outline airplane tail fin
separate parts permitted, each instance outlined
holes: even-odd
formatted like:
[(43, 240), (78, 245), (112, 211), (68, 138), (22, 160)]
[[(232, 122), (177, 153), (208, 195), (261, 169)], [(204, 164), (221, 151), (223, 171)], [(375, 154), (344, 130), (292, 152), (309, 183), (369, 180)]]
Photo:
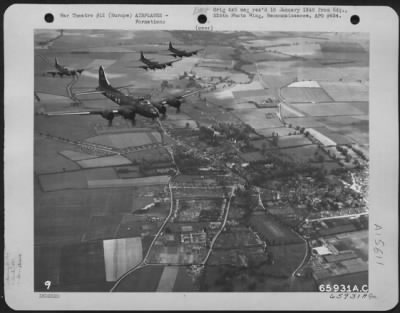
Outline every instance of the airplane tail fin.
[(110, 87), (111, 85), (108, 80), (104, 71), (104, 70), (103, 66), (100, 66), (99, 69), (99, 87)]
[(170, 41), (169, 44), (169, 49), (173, 49), (172, 43)]
[(56, 66), (59, 65), (59, 64), (56, 56), (55, 58), (55, 64)]
[(143, 60), (144, 59), (144, 55), (142, 51), (140, 53), (140, 60)]

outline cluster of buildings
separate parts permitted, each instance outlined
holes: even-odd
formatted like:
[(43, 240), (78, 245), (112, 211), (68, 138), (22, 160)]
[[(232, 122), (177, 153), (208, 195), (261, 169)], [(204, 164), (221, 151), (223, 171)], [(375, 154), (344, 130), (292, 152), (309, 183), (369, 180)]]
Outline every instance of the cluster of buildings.
[[(325, 283), (340, 282), (342, 277), (350, 277), (347, 275), (352, 275), (355, 279), (357, 281), (365, 279), (368, 269), (368, 262), (361, 257), (358, 252), (352, 249), (344, 249), (340, 250), (327, 240), (321, 239), (311, 241), (311, 252), (312, 254), (310, 262), (313, 278), (318, 284)], [(347, 278), (344, 278), (344, 281), (351, 283)]]

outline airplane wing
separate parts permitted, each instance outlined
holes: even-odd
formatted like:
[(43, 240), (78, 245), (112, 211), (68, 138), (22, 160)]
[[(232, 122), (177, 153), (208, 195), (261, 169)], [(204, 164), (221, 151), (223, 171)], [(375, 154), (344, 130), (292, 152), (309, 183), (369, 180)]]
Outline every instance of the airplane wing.
[(169, 62), (158, 63), (159, 65), (163, 65), (172, 66), (172, 64), (176, 62), (181, 61), (181, 57), (180, 59), (168, 61)]
[(42, 113), (39, 115), (50, 116), (58, 116), (77, 115), (102, 115), (102, 116), (107, 113), (119, 114), (121, 110), (115, 109), (112, 110), (97, 110), (89, 111), (63, 112), (56, 112)]
[(118, 89), (122, 89), (127, 88), (127, 89), (132, 88), (136, 85), (131, 84), (129, 85), (127, 85), (115, 87), (112, 88)]
[(146, 65), (142, 65), (138, 66), (130, 66), (130, 68), (139, 68), (147, 70), (151, 68), (150, 67)]
[(56, 75), (63, 76), (69, 76), (66, 74), (62, 73), (58, 71), (48, 71), (46, 72), (45, 73), (45, 74), (52, 75), (54, 78)]
[[(184, 98), (200, 92), (205, 90), (211, 87), (209, 86), (207, 86), (206, 87), (193, 91), (190, 92), (181, 96), (180, 97), (180, 98)], [(210, 86), (212, 86), (216, 84), (214, 84)]]
[[(91, 90), (87, 90), (76, 93), (74, 93), (75, 96), (84, 95), (96, 94), (100, 94), (104, 93), (104, 91), (95, 89)], [(115, 87), (113, 86), (114, 89), (127, 89), (132, 88), (136, 85), (131, 84), (129, 85), (127, 85)]]
[(75, 93), (73, 94), (76, 96), (85, 95), (96, 94), (100, 94), (104, 93), (104, 91), (96, 90), (88, 90), (90, 91), (86, 91)]

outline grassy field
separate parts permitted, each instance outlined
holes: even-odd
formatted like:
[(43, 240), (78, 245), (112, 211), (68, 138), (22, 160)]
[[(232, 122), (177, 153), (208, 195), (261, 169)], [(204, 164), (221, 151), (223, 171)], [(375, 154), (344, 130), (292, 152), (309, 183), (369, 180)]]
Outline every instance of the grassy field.
[(120, 149), (125, 148), (151, 144), (154, 143), (161, 143), (161, 138), (160, 134), (156, 132), (144, 133), (134, 133), (127, 133), (115, 134), (103, 135), (94, 137), (87, 139), (88, 142), (95, 143)]
[(215, 243), (215, 249), (228, 249), (238, 247), (242, 247), (254, 245), (259, 245), (260, 243), (254, 233), (248, 230), (237, 230), (233, 228), (231, 231), (221, 233), (218, 239)]
[(295, 126), (317, 128), (317, 129), (325, 127), (338, 134), (347, 137), (350, 141), (355, 142), (361, 145), (369, 144), (369, 125), (368, 116), (364, 115), (360, 115), (356, 116), (339, 116), (317, 117), (288, 118), (285, 119), (286, 122), (291, 124)]
[(118, 286), (115, 291), (126, 292), (126, 291), (133, 292), (152, 292), (156, 291), (160, 280), (160, 278), (163, 272), (164, 268), (163, 266), (147, 266), (137, 270), (125, 278)]
[(71, 139), (72, 140), (83, 140), (96, 134), (94, 128), (95, 125), (100, 122), (103, 123), (106, 121), (100, 117), (92, 115), (93, 116), (55, 116), (51, 117), (41, 116), (35, 116), (34, 127), (35, 125), (35, 132), (47, 133), (53, 136)]
[(58, 151), (72, 148), (72, 145), (52, 140), (38, 136), (34, 136), (34, 168), (35, 172), (39, 174), (44, 173), (61, 172), (65, 169), (66, 170), (76, 170), (80, 167), (73, 162), (59, 154)]
[(43, 191), (51, 191), (67, 189), (83, 189), (87, 188), (87, 181), (85, 175), (80, 171), (73, 171), (71, 172), (60, 173), (41, 175), (39, 176), (39, 180)]
[(179, 267), (175, 266), (166, 266), (163, 271), (162, 275), (161, 275), (159, 283), (157, 287), (157, 292), (169, 292), (173, 290), (177, 276), (179, 269)]
[(78, 151), (65, 150), (59, 152), (61, 155), (73, 161), (78, 161), (87, 159), (96, 158), (97, 156)]
[(131, 164), (130, 160), (120, 155), (114, 155), (110, 156), (102, 157), (92, 159), (77, 161), (78, 164), (83, 168), (91, 168), (100, 167), (115, 166)]
[(133, 238), (126, 238), (114, 240), (107, 240), (103, 241), (104, 255), (105, 262), (106, 280), (109, 281), (115, 281), (129, 270), (141, 262), (142, 258), (142, 245), (140, 236)]
[(281, 148), (285, 148), (294, 146), (307, 145), (311, 145), (312, 143), (308, 138), (303, 135), (292, 135), (290, 136), (285, 136), (279, 137), (278, 144), (279, 147)]
[(178, 273), (175, 282), (173, 289), (174, 292), (188, 292), (193, 291), (193, 282), (191, 277), (189, 276), (187, 268), (183, 267), (179, 267)]
[(325, 153), (320, 149), (319, 149), (317, 145), (307, 145), (307, 146), (292, 148), (282, 149), (280, 152), (290, 157), (295, 161), (300, 162), (307, 162), (311, 159), (314, 159), (313, 160), (317, 157), (322, 156), (324, 161), (326, 161), (330, 160), (326, 153)]
[(108, 215), (104, 216), (91, 216), (90, 220), (86, 228), (86, 232), (83, 236), (84, 240), (97, 240), (114, 238), (116, 231), (121, 219), (121, 215)]
[(248, 124), (255, 129), (274, 128), (283, 126), (279, 119), (276, 117), (268, 118), (265, 114), (271, 113), (271, 109), (254, 109), (238, 110), (234, 112), (244, 123)]
[(171, 158), (169, 154), (165, 148), (163, 147), (159, 147), (157, 148), (131, 152), (127, 154), (126, 155), (127, 158), (133, 162), (135, 162), (142, 163), (144, 159), (145, 160), (149, 162), (156, 162), (169, 161)]
[(363, 101), (367, 102), (369, 99), (368, 87), (361, 83), (357, 82), (320, 82), (322, 87), (331, 98), (335, 101)]
[(65, 190), (42, 194), (35, 193), (35, 244), (76, 242), (80, 240), (82, 235), (86, 230), (87, 225), (91, 211), (91, 205), (85, 204), (84, 191), (78, 190)]
[(333, 131), (326, 127), (321, 127), (317, 128), (314, 128), (315, 130), (332, 140), (337, 144), (341, 145), (342, 144), (351, 144), (355, 142), (355, 141), (350, 138), (352, 137), (347, 137), (337, 132)]
[(286, 87), (281, 90), (281, 94), (284, 99), (288, 102), (328, 102), (333, 100), (322, 88), (310, 87)]
[(156, 176), (151, 176), (135, 178), (128, 178), (118, 179), (120, 178), (114, 179), (92, 180), (88, 181), (88, 188), (111, 188), (116, 187), (114, 188), (127, 187), (139, 187), (148, 186), (161, 185), (165, 185), (170, 181), (170, 176), (164, 175), (160, 175)]
[(257, 129), (257, 133), (266, 137), (272, 137), (273, 132), (274, 133), (279, 135), (280, 136), (287, 136), (288, 134), (293, 132), (293, 129), (285, 127), (277, 127), (275, 128), (265, 128)]
[(369, 123), (368, 116), (349, 116), (345, 117), (336, 117), (322, 118), (318, 120), (322, 122), (328, 127), (333, 130), (339, 134), (347, 137), (351, 140), (356, 141), (359, 145), (369, 144)]
[(289, 105), (305, 114), (307, 116), (327, 116), (350, 115), (365, 115), (368, 111), (368, 103), (362, 102), (353, 103), (351, 102), (330, 102), (326, 103), (293, 103)]
[(293, 244), (291, 245), (275, 246), (267, 248), (270, 261), (256, 266), (246, 268), (220, 265), (214, 266), (207, 266), (202, 279), (201, 290), (204, 291), (265, 291), (289, 291), (290, 287), (289, 277), (302, 261), (305, 253), (305, 244)]
[(114, 168), (95, 168), (97, 169), (92, 169), (82, 170), (81, 172), (85, 175), (87, 180), (107, 179), (113, 179), (117, 178), (116, 172), (115, 172)]
[(68, 285), (79, 284), (83, 285), (87, 283), (105, 282), (105, 269), (103, 245), (101, 241), (96, 242), (82, 243), (65, 246), (62, 248), (60, 260), (60, 284), (65, 285), (66, 290)]
[(292, 243), (299, 243), (303, 241), (300, 238), (286, 226), (280, 223), (276, 218), (271, 215), (253, 215), (250, 220), (250, 222), (255, 231), (259, 233), (270, 245), (280, 245)]
[(299, 266), (303, 259), (306, 252), (306, 248), (303, 242), (302, 243), (269, 247), (268, 251), (271, 253), (274, 261), (272, 265), (268, 267), (267, 271), (271, 274), (281, 274), (285, 276), (288, 276)]

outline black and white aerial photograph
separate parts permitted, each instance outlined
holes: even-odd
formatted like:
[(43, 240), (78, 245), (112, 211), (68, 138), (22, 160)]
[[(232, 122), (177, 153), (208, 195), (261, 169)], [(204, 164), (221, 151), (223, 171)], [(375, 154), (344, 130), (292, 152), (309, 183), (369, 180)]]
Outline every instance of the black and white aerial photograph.
[(34, 291), (41, 292), (313, 292), (329, 291), (368, 292), (369, 156), (369, 34), (357, 32), (270, 32), (260, 31), (218, 31), (34, 29), (34, 201)]

